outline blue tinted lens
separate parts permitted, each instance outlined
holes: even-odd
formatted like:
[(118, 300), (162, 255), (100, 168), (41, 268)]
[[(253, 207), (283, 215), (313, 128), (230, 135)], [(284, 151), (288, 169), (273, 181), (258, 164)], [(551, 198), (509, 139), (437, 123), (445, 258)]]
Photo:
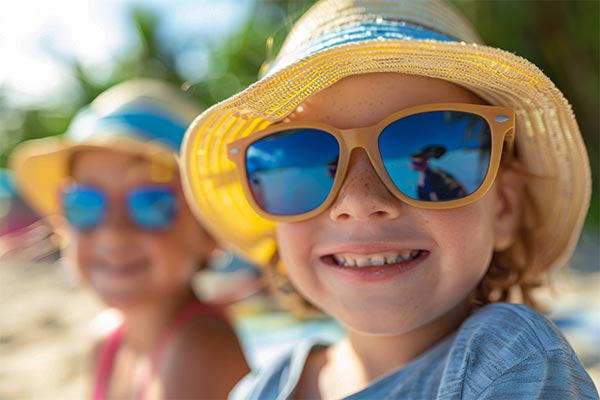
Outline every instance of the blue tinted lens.
[(64, 214), (71, 225), (77, 229), (83, 230), (95, 228), (101, 223), (105, 215), (106, 209), (106, 199), (102, 192), (96, 188), (84, 186), (77, 186), (65, 190), (62, 194), (62, 202)]
[(133, 190), (128, 193), (127, 200), (127, 205), (130, 215), (136, 224), (141, 227), (147, 229), (158, 229), (168, 227), (174, 219), (177, 208), (177, 197), (171, 188), (167, 187), (141, 187)]
[(248, 147), (246, 155), (246, 166), (250, 188), (255, 200), (262, 209), (272, 214), (279, 215), (294, 215), (308, 212), (315, 209), (325, 201), (332, 187), (339, 157), (339, 146), (335, 137), (328, 133), (317, 129), (292, 129), (265, 137), (255, 142)]
[(491, 135), (489, 126), (486, 120), (480, 116), (458, 111), (432, 111), (406, 117), (392, 123), (383, 130), (379, 138), (379, 147), (383, 163), (391, 179), (400, 191), (411, 198), (426, 201), (443, 201), (454, 200), (472, 194), (481, 185), (488, 170), (491, 146)]

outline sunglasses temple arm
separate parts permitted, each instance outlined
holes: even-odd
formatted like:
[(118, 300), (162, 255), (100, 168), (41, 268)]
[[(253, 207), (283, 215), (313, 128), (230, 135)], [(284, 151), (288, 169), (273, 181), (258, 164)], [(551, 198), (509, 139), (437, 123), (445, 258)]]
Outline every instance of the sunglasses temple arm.
[(515, 136), (514, 133), (514, 129), (512, 129), (506, 133), (505, 138), (506, 145), (505, 150), (506, 154), (507, 154), (511, 157), (515, 156), (514, 155), (514, 140)]

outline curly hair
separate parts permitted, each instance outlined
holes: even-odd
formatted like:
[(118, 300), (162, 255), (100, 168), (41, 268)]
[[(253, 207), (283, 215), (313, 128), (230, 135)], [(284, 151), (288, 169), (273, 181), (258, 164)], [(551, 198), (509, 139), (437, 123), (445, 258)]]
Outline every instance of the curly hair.
[[(550, 266), (542, 264), (536, 255), (538, 254), (537, 247), (540, 243), (539, 230), (541, 219), (535, 199), (531, 192), (532, 185), (525, 184), (523, 191), (522, 212), (523, 218), (516, 235), (515, 243), (508, 249), (500, 252), (494, 252), (490, 265), (485, 275), (469, 298), (470, 303), (478, 306), (498, 302), (519, 302), (541, 311), (545, 310), (536, 300), (534, 294), (535, 290), (547, 285), (546, 275)], [(515, 169), (526, 180), (540, 179), (540, 177), (519, 169)]]

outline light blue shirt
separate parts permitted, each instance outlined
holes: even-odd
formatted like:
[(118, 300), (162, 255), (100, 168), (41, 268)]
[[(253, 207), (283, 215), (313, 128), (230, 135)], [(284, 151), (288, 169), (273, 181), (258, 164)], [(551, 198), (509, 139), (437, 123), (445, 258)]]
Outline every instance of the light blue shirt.
[[(492, 399), (496, 400), (545, 399), (599, 399), (595, 386), (571, 347), (553, 323), (541, 314), (523, 305), (499, 303), (482, 307), (472, 314), (454, 334), (448, 336), (402, 368), (373, 382), (369, 386), (345, 399)], [(312, 339), (301, 342), (289, 353), (267, 367), (249, 374), (234, 388), (230, 396), (231, 400), (248, 400), (291, 399), (300, 377), (309, 353), (315, 346), (326, 346), (331, 344)]]

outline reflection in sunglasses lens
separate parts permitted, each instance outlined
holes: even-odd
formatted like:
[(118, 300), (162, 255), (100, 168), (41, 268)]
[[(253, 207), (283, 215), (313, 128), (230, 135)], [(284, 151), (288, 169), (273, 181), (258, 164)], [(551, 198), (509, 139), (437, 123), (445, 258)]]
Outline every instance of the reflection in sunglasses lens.
[(467, 112), (449, 111), (433, 111), (409, 116), (393, 122), (382, 131), (379, 138), (379, 147), (383, 163), (390, 178), (401, 192), (414, 199), (425, 201), (443, 201), (454, 200), (471, 194), (481, 185), (488, 170), (491, 146), (491, 135), (489, 126), (484, 118)]
[(328, 133), (317, 129), (308, 128), (288, 130), (270, 135), (255, 142), (248, 147), (246, 154), (246, 167), (250, 189), (255, 200), (261, 208), (270, 213), (278, 215), (294, 215), (308, 212), (315, 209), (325, 201), (332, 187), (339, 156), (339, 145), (335, 137)]

